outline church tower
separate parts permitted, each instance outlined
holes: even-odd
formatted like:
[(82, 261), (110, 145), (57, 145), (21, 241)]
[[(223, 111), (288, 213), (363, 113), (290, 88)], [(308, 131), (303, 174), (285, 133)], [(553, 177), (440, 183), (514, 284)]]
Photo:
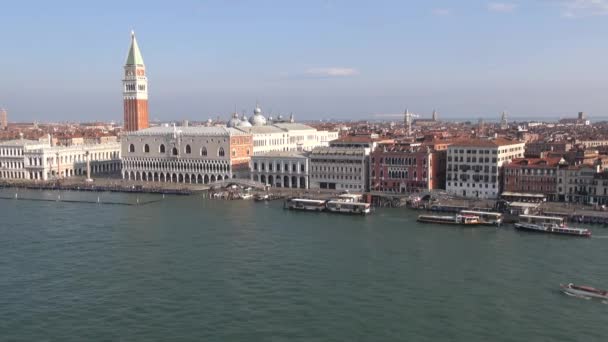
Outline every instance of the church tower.
[(147, 128), (149, 127), (148, 107), (148, 88), (147, 79), (145, 71), (145, 67), (141, 53), (135, 37), (135, 33), (131, 31), (131, 44), (124, 68), (123, 91), (124, 115), (124, 131), (135, 131)]

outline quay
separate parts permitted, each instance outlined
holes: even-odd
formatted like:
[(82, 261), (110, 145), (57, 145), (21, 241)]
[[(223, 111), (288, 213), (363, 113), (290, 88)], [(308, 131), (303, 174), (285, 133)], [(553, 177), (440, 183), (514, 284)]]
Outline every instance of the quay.
[(16, 197), (0, 196), (0, 200), (16, 200), (27, 201), (50, 202), (75, 203), (86, 203), (90, 204), (111, 205), (133, 206), (146, 205), (162, 201), (161, 199), (144, 201), (140, 201), (138, 197), (135, 203), (121, 202), (116, 202), (101, 200), (98, 196), (98, 200), (74, 199), (62, 199), (60, 195), (56, 199), (50, 198), (42, 198), (22, 197), (17, 195)]
[(195, 189), (183, 186), (177, 187), (155, 185), (151, 186), (148, 184), (141, 184), (138, 182), (127, 182), (119, 179), (101, 178), (91, 182), (86, 182), (85, 179), (75, 179), (47, 182), (0, 182), (0, 188), (12, 188), (34, 190), (49, 190), (72, 191), (105, 192), (113, 192), (146, 194), (181, 195), (190, 195), (197, 191), (201, 191), (201, 189)]

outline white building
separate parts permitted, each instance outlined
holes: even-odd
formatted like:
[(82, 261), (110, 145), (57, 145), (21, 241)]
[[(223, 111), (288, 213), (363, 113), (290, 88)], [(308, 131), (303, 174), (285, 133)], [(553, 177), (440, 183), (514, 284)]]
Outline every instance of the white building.
[(368, 157), (370, 152), (370, 148), (319, 147), (313, 150), (309, 155), (310, 161), (310, 189), (325, 189), (346, 190), (360, 192), (365, 191), (368, 183)]
[(525, 143), (501, 138), (491, 140), (472, 140), (453, 144), (448, 147), (447, 162), (446, 187), (447, 192), (457, 196), (473, 198), (486, 198), (493, 199), (498, 198), (501, 192), (501, 169), (503, 164), (508, 163), (515, 158), (522, 158), (524, 154), (524, 147)]
[(87, 161), (89, 161), (92, 175), (104, 173), (118, 173), (120, 169), (120, 144), (115, 142), (99, 144), (67, 146), (52, 146), (48, 140), (40, 141), (20, 139), (0, 143), (0, 179), (41, 180), (59, 179), (76, 176), (85, 176), (87, 172)]
[(328, 146), (329, 142), (338, 138), (338, 132), (320, 131), (310, 126), (304, 124), (296, 123), (292, 114), (289, 119), (285, 120), (279, 115), (276, 120), (264, 116), (260, 108), (257, 105), (252, 116), (248, 119), (244, 116), (241, 120), (235, 112), (226, 126), (236, 128), (253, 136), (253, 155), (261, 155), (270, 152), (281, 152), (296, 151), (301, 152), (310, 151), (314, 148), (320, 146)]
[(251, 175), (251, 180), (269, 185), (275, 187), (300, 188), (307, 189), (309, 184), (309, 160), (305, 153), (297, 152), (270, 152), (262, 155), (253, 156), (250, 163)]
[(205, 184), (230, 178), (248, 178), (250, 157), (253, 150), (251, 135), (234, 128), (218, 127), (154, 127), (133, 132), (129, 132), (122, 136), (122, 175), (124, 179), (159, 182), (192, 183)]

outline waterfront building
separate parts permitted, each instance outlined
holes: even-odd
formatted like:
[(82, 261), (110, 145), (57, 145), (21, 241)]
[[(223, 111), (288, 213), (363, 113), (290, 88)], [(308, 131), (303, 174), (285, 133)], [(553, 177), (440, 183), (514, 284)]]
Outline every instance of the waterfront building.
[(252, 156), (250, 164), (251, 176), (251, 180), (269, 185), (275, 187), (299, 188), (308, 189), (309, 185), (309, 161), (308, 157), (305, 153), (289, 151), (287, 152), (269, 152), (265, 154)]
[(206, 184), (231, 178), (249, 178), (249, 162), (253, 150), (252, 135), (234, 128), (220, 127), (172, 127), (164, 126), (150, 128), (132, 132), (123, 135), (121, 140), (123, 157), (122, 168), (122, 175), (124, 179), (158, 182), (191, 183)]
[(448, 147), (447, 158), (447, 165), (446, 190), (451, 194), (458, 196), (474, 198), (486, 198), (493, 199), (497, 198), (501, 191), (501, 167), (515, 158), (522, 158), (524, 154), (524, 143), (503, 138), (491, 139), (476, 139), (455, 143)]
[(4, 130), (7, 129), (8, 125), (8, 113), (6, 109), (0, 108), (0, 130)]
[(54, 146), (51, 139), (44, 139), (40, 141), (23, 139), (0, 142), (0, 179), (19, 180), (47, 180), (67, 178), (75, 176), (87, 176), (87, 161), (89, 165), (91, 175), (118, 173), (120, 169), (120, 144), (116, 142), (86, 145), (60, 146)]
[(370, 154), (370, 190), (389, 193), (420, 192), (435, 189), (445, 188), (446, 150), (435, 150), (433, 146), (407, 143), (397, 143), (395, 144), (381, 144)]
[[(597, 178), (601, 168), (597, 165), (581, 164), (577, 165), (573, 165), (561, 168), (558, 171), (557, 192), (559, 201), (588, 204), (598, 203), (594, 197), (598, 195), (597, 188)], [(600, 184), (604, 184), (606, 180), (602, 179)], [(598, 194), (602, 195), (602, 191)]]
[(370, 152), (370, 148), (355, 148), (333, 147), (319, 147), (314, 149), (309, 155), (310, 161), (310, 189), (322, 189), (345, 190), (360, 192), (366, 191), (368, 182), (369, 168), (368, 157)]
[(147, 128), (149, 127), (148, 100), (148, 83), (146, 75), (146, 70), (142, 55), (137, 42), (134, 31), (131, 34), (131, 43), (124, 68), (123, 89), (124, 119), (124, 131), (135, 131)]
[(248, 119), (244, 116), (240, 119), (237, 112), (232, 117), (226, 125), (252, 135), (253, 139), (253, 155), (261, 155), (270, 152), (303, 152), (310, 151), (314, 148), (320, 146), (328, 146), (330, 141), (338, 138), (338, 132), (328, 131), (320, 131), (310, 126), (296, 122), (292, 114), (288, 120), (284, 120), (282, 116), (278, 116), (276, 120), (267, 119), (263, 114), (259, 106), (256, 105), (252, 116)]
[(323, 147), (315, 148), (309, 156), (311, 168), (310, 175), (310, 188), (344, 190), (361, 192), (369, 190), (370, 171), (369, 164), (369, 155), (380, 143), (392, 143), (393, 139), (388, 139), (381, 137), (376, 134), (360, 134), (344, 136), (329, 143), (329, 147)]
[(526, 194), (542, 194), (548, 199), (553, 200), (557, 199), (557, 177), (559, 166), (566, 166), (566, 161), (560, 157), (546, 157), (544, 158), (518, 158), (514, 159), (503, 167), (504, 190), (503, 194), (511, 193)]

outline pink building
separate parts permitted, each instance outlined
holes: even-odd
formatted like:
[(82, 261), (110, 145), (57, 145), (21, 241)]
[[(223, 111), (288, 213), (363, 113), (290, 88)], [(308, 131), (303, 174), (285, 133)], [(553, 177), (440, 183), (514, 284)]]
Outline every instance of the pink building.
[(417, 144), (407, 144), (397, 143), (395, 144), (381, 144), (370, 154), (370, 190), (375, 191), (393, 193), (397, 193), (418, 192), (433, 189), (444, 188), (445, 184), (446, 154), (446, 150), (437, 150), (430, 146)]

